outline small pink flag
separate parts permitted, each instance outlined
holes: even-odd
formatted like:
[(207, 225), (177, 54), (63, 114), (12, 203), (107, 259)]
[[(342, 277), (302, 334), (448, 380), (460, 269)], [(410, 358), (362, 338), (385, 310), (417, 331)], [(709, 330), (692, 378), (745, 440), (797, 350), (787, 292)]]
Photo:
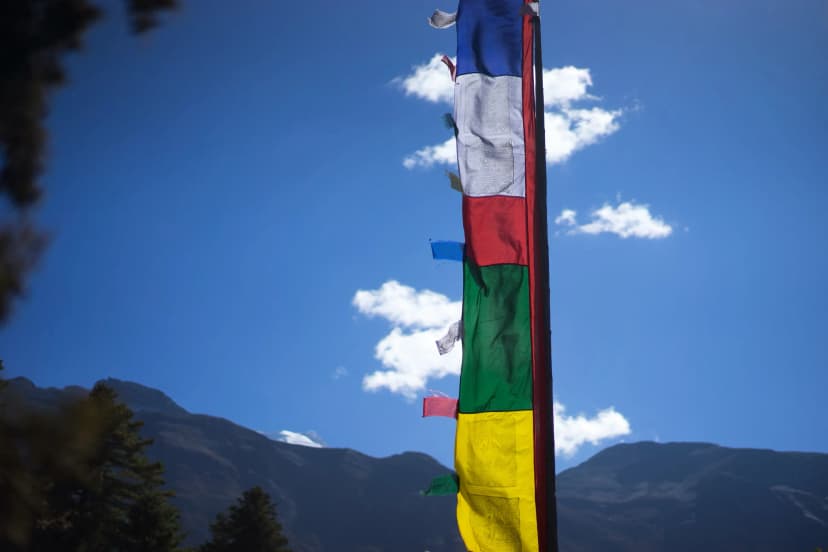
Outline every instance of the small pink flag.
[(423, 398), (423, 417), (440, 416), (455, 418), (457, 417), (458, 404), (458, 400), (453, 398), (438, 396), (431, 396)]

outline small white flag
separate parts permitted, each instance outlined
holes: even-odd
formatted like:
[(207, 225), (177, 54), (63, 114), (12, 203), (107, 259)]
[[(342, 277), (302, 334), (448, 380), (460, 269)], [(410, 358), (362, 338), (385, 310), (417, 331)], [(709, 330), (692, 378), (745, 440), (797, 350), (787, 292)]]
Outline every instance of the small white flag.
[(443, 29), (448, 28), (455, 24), (457, 16), (457, 13), (448, 13), (440, 10), (436, 10), (428, 19), (429, 25), (437, 29)]
[(445, 355), (453, 349), (456, 342), (461, 339), (462, 326), (461, 321), (457, 321), (450, 326), (446, 334), (441, 338), (435, 342), (440, 355)]

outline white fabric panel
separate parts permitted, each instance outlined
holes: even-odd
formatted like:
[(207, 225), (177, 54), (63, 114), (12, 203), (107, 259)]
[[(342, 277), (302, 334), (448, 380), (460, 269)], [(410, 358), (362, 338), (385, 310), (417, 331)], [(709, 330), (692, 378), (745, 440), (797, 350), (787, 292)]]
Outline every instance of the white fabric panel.
[(520, 77), (510, 76), (493, 77), (476, 73), (457, 76), (455, 91), (455, 120), (458, 128), (457, 153), (461, 181), (465, 195), (478, 197), (492, 195), (525, 196), (525, 169), (524, 136), (522, 109), (522, 83)]

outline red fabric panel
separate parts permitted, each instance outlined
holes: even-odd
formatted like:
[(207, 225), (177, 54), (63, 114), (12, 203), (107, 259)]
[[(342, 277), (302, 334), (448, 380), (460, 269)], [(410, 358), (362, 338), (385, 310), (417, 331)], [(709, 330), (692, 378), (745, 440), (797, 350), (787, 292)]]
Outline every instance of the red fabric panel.
[(452, 418), (456, 418), (458, 409), (458, 399), (454, 398), (435, 396), (431, 397), (425, 397), (423, 400), (423, 417), (438, 416), (442, 416)]
[(474, 197), (463, 196), (463, 220), (466, 244), (466, 257), (480, 267), (498, 264), (515, 264), (524, 266), (528, 265), (526, 221), (526, 201), (523, 197), (500, 196)]

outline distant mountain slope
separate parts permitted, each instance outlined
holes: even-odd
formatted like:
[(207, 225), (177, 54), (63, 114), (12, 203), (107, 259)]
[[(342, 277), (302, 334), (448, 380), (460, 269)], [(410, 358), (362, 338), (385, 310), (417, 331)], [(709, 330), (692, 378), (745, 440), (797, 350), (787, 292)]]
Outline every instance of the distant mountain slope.
[[(423, 497), (420, 493), (433, 478), (449, 471), (431, 457), (418, 453), (406, 453), (385, 458), (374, 458), (349, 449), (303, 447), (275, 441), (224, 419), (205, 415), (190, 414), (161, 392), (135, 383), (108, 378), (106, 382), (145, 424), (143, 433), (155, 440), (149, 455), (164, 463), (168, 485), (176, 494), (175, 503), (180, 509), (189, 544), (201, 543), (208, 537), (208, 524), (218, 512), (226, 509), (246, 488), (261, 485), (274, 500), (294, 552), (337, 551), (371, 552), (380, 551), (443, 552), (463, 550), (454, 519), (454, 497)], [(40, 389), (24, 378), (10, 380), (10, 390), (28, 403), (40, 407), (54, 406), (70, 396), (54, 388)], [(77, 397), (77, 387), (70, 394)]]
[(154, 412), (142, 412), (146, 433), (156, 439), (151, 453), (165, 464), (169, 484), (176, 492), (185, 523), (197, 543), (206, 537), (207, 522), (236, 498), (242, 490), (258, 484), (267, 490), (276, 502), (281, 519), (291, 535), (292, 547), (297, 550), (417, 550), (459, 550), (453, 516), (454, 501), (448, 498), (434, 500), (419, 495), (432, 478), (448, 471), (427, 455), (410, 453), (379, 459), (346, 449), (318, 449), (280, 443), (219, 418), (200, 415), (174, 417)]
[(770, 552), (813, 551), (819, 546), (828, 548), (828, 454), (782, 453), (768, 450), (734, 449), (703, 443), (678, 443), (662, 444), (643, 442), (617, 445), (600, 452), (584, 463), (558, 475), (559, 514), (562, 540), (568, 552), (600, 550), (649, 551), (765, 551)]
[[(453, 497), (422, 497), (419, 493), (433, 477), (449, 471), (426, 454), (408, 453), (378, 459), (347, 449), (311, 448), (281, 443), (220, 418), (189, 413), (161, 392), (138, 384), (111, 379), (106, 381), (145, 423), (145, 435), (156, 439), (150, 454), (165, 464), (169, 486), (175, 491), (190, 544), (205, 540), (208, 522), (245, 489), (258, 484), (272, 494), (296, 552), (464, 551), (456, 530)], [(734, 449), (703, 443), (642, 443), (611, 446), (577, 467), (557, 475), (561, 552), (601, 551), (638, 552), (662, 551), (666, 552), (705, 551), (813, 552), (820, 545), (828, 550), (828, 454), (773, 452), (768, 450)], [(28, 404), (45, 408), (84, 392), (83, 388), (40, 389), (24, 378), (11, 379), (10, 390)]]

